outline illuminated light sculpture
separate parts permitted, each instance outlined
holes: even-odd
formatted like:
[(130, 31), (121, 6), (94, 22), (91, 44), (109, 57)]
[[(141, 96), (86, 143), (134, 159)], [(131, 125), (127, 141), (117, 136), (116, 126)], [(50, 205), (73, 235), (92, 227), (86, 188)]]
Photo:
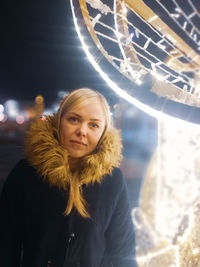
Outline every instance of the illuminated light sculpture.
[(78, 35), (89, 60), (107, 83), (117, 94), (159, 120), (159, 145), (150, 165), (141, 191), (139, 208), (132, 211), (137, 234), (137, 257), (139, 266), (143, 267), (148, 266), (154, 267), (161, 266), (170, 267), (174, 266), (189, 267), (200, 266), (200, 255), (199, 246), (200, 234), (196, 228), (200, 212), (197, 204), (192, 208), (197, 201), (200, 190), (200, 180), (198, 166), (198, 159), (200, 139), (200, 34), (199, 23), (200, 19), (199, 4), (194, 0), (177, 1), (173, 0), (166, 1), (158, 0), (126, 0), (122, 1), (118, 0), (109, 1), (103, 0), (71, 0), (72, 11), (75, 25)]
[[(192, 254), (200, 244), (199, 238), (200, 234), (197, 224), (200, 217), (200, 207), (198, 213), (194, 211), (193, 205), (199, 202), (200, 186), (200, 158), (199, 154), (200, 148), (200, 127), (197, 125), (193, 126), (183, 122), (175, 122), (172, 120), (167, 122), (159, 121), (159, 126), (158, 147), (149, 165), (141, 190), (139, 208), (133, 210), (133, 219), (135, 223), (137, 238), (137, 253), (139, 266), (151, 266), (155, 267), (164, 266), (172, 266), (189, 267), (200, 266), (200, 257), (200, 253)], [(198, 259), (199, 265), (190, 265), (188, 262), (194, 258)], [(194, 221), (196, 225), (194, 228)]]
[[(196, 123), (200, 123), (200, 99), (199, 95), (200, 81), (200, 37), (198, 24), (199, 22), (199, 12), (194, 6), (191, 1), (187, 1), (187, 8), (191, 14), (186, 14), (180, 2), (172, 1), (148, 1), (136, 0), (138, 1), (124, 0), (103, 1), (97, 0), (71, 0), (72, 11), (77, 32), (88, 58), (96, 69), (113, 90), (122, 97), (155, 117), (169, 115)], [(167, 10), (170, 5), (171, 11)]]

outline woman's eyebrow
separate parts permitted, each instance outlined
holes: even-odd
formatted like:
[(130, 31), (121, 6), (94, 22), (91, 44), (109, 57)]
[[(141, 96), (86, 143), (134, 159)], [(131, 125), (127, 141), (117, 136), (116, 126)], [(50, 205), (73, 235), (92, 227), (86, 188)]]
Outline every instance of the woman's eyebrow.
[[(80, 118), (82, 118), (82, 116), (75, 112), (68, 112), (68, 115), (72, 115), (76, 116)], [(95, 121), (102, 122), (102, 120), (97, 118), (90, 118), (91, 121)]]
[(81, 115), (78, 114), (74, 112), (69, 112), (65, 115), (73, 115), (78, 117), (81, 118)]
[(102, 122), (102, 120), (100, 119), (92, 118), (89, 120), (94, 121)]

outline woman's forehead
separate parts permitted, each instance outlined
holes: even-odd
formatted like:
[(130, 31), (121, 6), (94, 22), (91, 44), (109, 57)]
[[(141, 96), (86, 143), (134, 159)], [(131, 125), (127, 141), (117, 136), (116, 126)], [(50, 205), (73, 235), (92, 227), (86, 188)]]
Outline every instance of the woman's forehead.
[(91, 117), (105, 119), (105, 114), (104, 109), (101, 102), (97, 100), (96, 100), (92, 102), (84, 102), (80, 104), (76, 105), (70, 109), (69, 109), (67, 113), (76, 113), (82, 115), (86, 115)]
[(95, 97), (86, 98), (79, 102), (73, 103), (75, 104), (70, 106), (72, 107), (69, 107), (68, 111), (81, 109), (84, 108), (89, 108), (87, 109), (92, 108), (90, 109), (97, 107), (95, 108), (102, 111), (104, 110), (103, 105), (99, 98)]

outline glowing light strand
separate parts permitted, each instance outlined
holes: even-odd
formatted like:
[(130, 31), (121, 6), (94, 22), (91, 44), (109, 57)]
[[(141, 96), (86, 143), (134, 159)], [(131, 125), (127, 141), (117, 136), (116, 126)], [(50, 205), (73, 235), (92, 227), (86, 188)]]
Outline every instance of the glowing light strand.
[[(135, 15), (143, 21), (144, 24), (145, 22), (146, 26), (147, 26), (160, 37), (160, 39), (165, 41), (169, 47), (173, 48), (174, 51), (174, 49), (179, 51), (180, 55), (184, 57), (185, 56), (183, 52), (178, 49), (172, 42), (168, 42), (170, 41), (165, 37), (167, 36), (163, 36), (160, 32), (161, 29), (156, 30), (152, 25), (147, 22), (151, 22), (152, 21), (151, 19), (148, 21), (147, 21), (138, 15), (134, 10), (130, 9)], [(134, 27), (134, 25), (129, 21), (127, 21), (128, 24)], [(168, 11), (169, 15), (170, 17), (170, 14)], [(155, 17), (156, 16), (152, 17), (155, 18)]]
[[(168, 50), (164, 49), (163, 50), (164, 52), (170, 56), (172, 54), (178, 52), (174, 52), (175, 48), (177, 50), (176, 46), (173, 43), (169, 42), (169, 40), (153, 27), (149, 24), (135, 12), (132, 10), (131, 10), (136, 16), (140, 18), (143, 22), (144, 23), (161, 38), (159, 42), (157, 43), (155, 42), (150, 38), (152, 42), (153, 43), (156, 45), (159, 44), (160, 41), (165, 41), (167, 45), (173, 49), (172, 51), (168, 52)], [(129, 21), (123, 16), (120, 14), (118, 14), (127, 24), (133, 28), (135, 32), (137, 32), (138, 37), (139, 37), (138, 33), (148, 39), (150, 39), (149, 38), (146, 34), (142, 32), (137, 28)], [(99, 25), (100, 24), (105, 27), (113, 31), (113, 33), (115, 33), (115, 29), (114, 29), (110, 26), (104, 23), (99, 21)], [(183, 52), (179, 50), (180, 56), (185, 56)], [(115, 12), (111, 10), (110, 13), (114, 15), (115, 15)], [(139, 45), (135, 43), (133, 43), (136, 45)], [(92, 16), (91, 19), (93, 19)]]
[[(129, 25), (131, 25), (138, 34), (139, 32), (140, 36), (142, 36), (146, 38), (147, 40), (144, 46), (145, 47), (143, 47), (136, 43), (134, 43), (135, 46), (140, 48), (143, 49), (147, 49), (150, 42), (151, 42), (155, 45), (157, 45), (157, 43), (155, 42), (145, 34), (140, 31), (141, 30), (136, 29), (133, 24), (127, 21)], [(96, 34), (116, 43), (118, 42), (121, 46), (123, 44), (114, 38), (108, 36), (98, 31), (95, 31)], [(98, 21), (98, 23), (112, 31), (116, 36), (116, 31), (113, 27), (109, 26), (104, 23), (100, 21)], [(190, 78), (180, 72), (178, 73), (181, 74), (185, 80), (183, 81), (190, 87), (192, 87), (192, 83), (187, 81), (189, 80), (190, 81)], [(161, 63), (164, 64), (160, 59), (146, 50), (146, 54), (154, 58)], [(143, 54), (139, 52), (137, 52), (140, 57), (145, 59), (146, 61), (150, 63), (151, 61)], [(140, 67), (146, 71), (148, 71), (154, 75), (154, 76), (158, 76), (157, 75), (156, 73), (152, 73), (152, 71), (140, 64)], [(173, 76), (177, 78), (178, 77), (169, 72), (165, 69), (161, 67), (159, 67), (160, 70), (166, 72), (170, 73), (171, 76), (173, 77)], [(171, 53), (169, 52), (160, 45), (160, 48), (166, 52), (170, 57)], [(173, 46), (167, 41), (169, 45), (170, 45), (174, 48), (176, 46)], [(163, 42), (164, 40), (162, 39), (158, 42)], [(115, 12), (111, 11), (112, 14), (115, 14)], [(155, 31), (155, 30), (152, 26), (153, 31)], [(91, 18), (90, 16), (91, 20), (93, 20), (92, 16)], [(192, 88), (191, 89), (188, 91), (192, 91)], [(131, 42), (133, 45), (132, 39)], [(175, 80), (175, 78), (171, 80)], [(145, 21), (144, 21), (145, 23), (147, 22)], [(120, 38), (117, 39), (120, 40)]]
[[(147, 51), (146, 50), (146, 54), (147, 54), (158, 61), (160, 62), (152, 64), (148, 57), (147, 57), (141, 52), (137, 52), (137, 53), (140, 57), (144, 59), (153, 66), (153, 67), (154, 73), (143, 65), (139, 64), (135, 64), (130, 62), (129, 65), (136, 66), (140, 66), (140, 68), (146, 70), (144, 71), (150, 72), (153, 76), (157, 76), (158, 78), (156, 71), (155, 73), (155, 68), (154, 66), (157, 66), (159, 69), (160, 70), (167, 73), (171, 75), (171, 77), (174, 77), (174, 79), (172, 79), (172, 83), (175, 84), (176, 82), (181, 80), (181, 76), (180, 78), (178, 75), (176, 76), (159, 65), (160, 64), (164, 64), (159, 58)], [(95, 32), (96, 34), (107, 39), (116, 43), (119, 43), (116, 39), (108, 36), (100, 32), (96, 31)], [(144, 46), (144, 49), (147, 49), (148, 45), (153, 41), (149, 38), (148, 38)], [(191, 87), (191, 84), (187, 81), (189, 80), (187, 76), (185, 75), (181, 75), (185, 78), (184, 82), (190, 87)], [(137, 44), (133, 44), (137, 47), (140, 47), (141, 49), (141, 46)], [(140, 33), (141, 36), (145, 36), (144, 34)], [(116, 56), (115, 59), (116, 60), (117, 60)], [(117, 61), (121, 61), (123, 60), (119, 60)], [(133, 43), (132, 40), (131, 43)], [(155, 41), (154, 44), (156, 44)], [(112, 57), (111, 55), (110, 59)], [(135, 78), (134, 75), (133, 78)], [(193, 88), (189, 89), (192, 90), (192, 89)], [(103, 26), (103, 23), (102, 24)]]
[(186, 28), (189, 22), (191, 24), (193, 31), (196, 30), (200, 35), (200, 31), (199, 30), (188, 17), (185, 13), (184, 10), (182, 10), (180, 6), (176, 1), (177, 0), (173, 0), (174, 4), (175, 4), (179, 11), (179, 15), (181, 14), (184, 18), (184, 24), (182, 25), (176, 18), (176, 17), (170, 15), (170, 13), (168, 9), (158, 0), (156, 0), (159, 4), (167, 13), (177, 25), (178, 26), (183, 29), (187, 36), (191, 39), (197, 44), (197, 40), (195, 40), (191, 34), (186, 30)]
[[(199, 193), (200, 189), (199, 180), (199, 151), (200, 127), (192, 128), (188, 127), (186, 128), (181, 124), (168, 121), (159, 121), (159, 147), (147, 172), (140, 197), (140, 209), (142, 209), (142, 215), (145, 219), (140, 220), (136, 225), (137, 230), (145, 230), (154, 241), (155, 233), (159, 240), (153, 243), (154, 247), (149, 248), (147, 252), (144, 245), (144, 253), (141, 246), (137, 259), (140, 267), (148, 266), (161, 267), (160, 262), (162, 262), (162, 266), (168, 267), (175, 266), (185, 266), (192, 267), (197, 265), (190, 263), (190, 258), (199, 258), (200, 251), (199, 248), (199, 214), (200, 210)], [(136, 239), (139, 246), (143, 245), (140, 241), (140, 239)], [(149, 223), (151, 227), (145, 227)], [(193, 206), (196, 201), (198, 205)], [(176, 145), (176, 150), (173, 149)]]
[[(140, 31), (140, 34), (148, 39), (149, 38), (151, 39), (151, 41), (154, 45), (158, 45), (158, 44), (161, 40), (162, 42), (164, 41), (168, 46), (169, 47), (173, 48), (173, 50), (168, 52), (165, 48), (164, 46), (163, 46), (159, 48), (163, 48), (162, 50), (167, 54), (168, 54), (170, 58), (170, 56), (177, 53), (177, 51), (179, 52), (179, 56), (185, 57), (185, 54), (177, 48), (176, 47), (173, 43), (169, 42), (169, 40), (153, 27), (150, 25), (142, 18), (136, 13), (132, 10), (130, 11), (133, 11), (135, 15), (139, 18), (153, 31), (160, 37), (160, 41), (157, 43), (152, 40), (152, 39), (145, 34)], [(188, 80), (190, 80), (190, 78), (186, 75), (180, 71), (175, 71), (177, 72), (182, 76)], [(127, 24), (131, 26), (136, 30), (135, 26), (130, 22), (128, 20)], [(137, 44), (135, 43), (133, 44), (137, 46)], [(148, 44), (147, 42), (146, 46)], [(164, 62), (163, 63), (164, 65)], [(192, 87), (192, 84), (191, 85)]]
[[(146, 35), (138, 30), (137, 31), (139, 34), (140, 32), (140, 35), (147, 38), (147, 40), (144, 47), (140, 46), (139, 44), (135, 43), (134, 44), (137, 48), (138, 47), (146, 49), (151, 41), (153, 43), (156, 45), (157, 43), (152, 40)], [(108, 36), (98, 31), (95, 31), (96, 34), (99, 35), (116, 43), (122, 44), (118, 37), (119, 42), (114, 38)], [(109, 26), (109, 27), (105, 24), (101, 22), (99, 22), (101, 25), (113, 31), (114, 34), (116, 34), (116, 32), (113, 28)], [(154, 55), (153, 56), (150, 52), (146, 51), (146, 52), (149, 56), (153, 57), (158, 61), (160, 61), (160, 64), (163, 63), (159, 58)], [(151, 61), (146, 57), (142, 53), (138, 52), (138, 55), (143, 58), (144, 58), (150, 63)], [(144, 68), (145, 70), (149, 70), (143, 66), (140, 63), (141, 68)], [(168, 52), (165, 49), (165, 52), (169, 55), (172, 53)], [(185, 77), (188, 81), (188, 77), (185, 75), (182, 76)], [(162, 68), (159, 68), (162, 70), (166, 72), (166, 70)], [(163, 42), (163, 40), (160, 40), (160, 42)], [(132, 45), (133, 43), (132, 41), (131, 41)], [(174, 76), (173, 74), (170, 75)], [(161, 44), (160, 47), (162, 47)], [(135, 30), (136, 32), (136, 29)]]
[[(182, 73), (180, 72), (177, 73), (181, 74), (186, 80), (190, 79), (189, 80), (191, 79)], [(169, 56), (173, 54), (170, 52), (168, 53), (165, 49), (165, 51)], [(193, 88), (190, 88), (188, 91), (191, 91), (189, 92), (193, 91)], [(191, 86), (192, 87), (193, 85), (191, 82), (189, 86), (188, 84), (189, 87), (188, 88)], [(135, 31), (137, 31), (138, 32), (136, 28)], [(98, 33), (96, 34), (100, 34), (102, 33)], [(106, 38), (105, 34), (104, 37)], [(147, 57), (146, 60), (148, 61)], [(113, 13), (112, 10), (111, 13)], [(132, 23), (131, 25), (133, 26)], [(148, 44), (147, 42), (146, 45)], [(135, 45), (137, 46), (136, 43)], [(147, 50), (146, 52), (148, 53)], [(182, 56), (184, 56), (183, 54)], [(168, 43), (169, 45), (169, 42)], [(156, 43), (155, 44), (156, 46)], [(184, 85), (183, 86), (184, 88)]]
[(197, 16), (200, 17), (200, 13), (193, 4), (191, 0), (188, 0), (188, 2), (194, 11)]

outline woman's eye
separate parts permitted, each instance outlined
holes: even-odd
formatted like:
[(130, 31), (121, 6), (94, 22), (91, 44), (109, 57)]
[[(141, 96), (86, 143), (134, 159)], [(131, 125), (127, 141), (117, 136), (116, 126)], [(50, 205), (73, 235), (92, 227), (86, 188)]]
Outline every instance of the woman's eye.
[(99, 125), (95, 123), (91, 123), (91, 126), (94, 128), (99, 128)]
[(72, 122), (77, 122), (79, 120), (75, 117), (71, 117), (67, 119)]

